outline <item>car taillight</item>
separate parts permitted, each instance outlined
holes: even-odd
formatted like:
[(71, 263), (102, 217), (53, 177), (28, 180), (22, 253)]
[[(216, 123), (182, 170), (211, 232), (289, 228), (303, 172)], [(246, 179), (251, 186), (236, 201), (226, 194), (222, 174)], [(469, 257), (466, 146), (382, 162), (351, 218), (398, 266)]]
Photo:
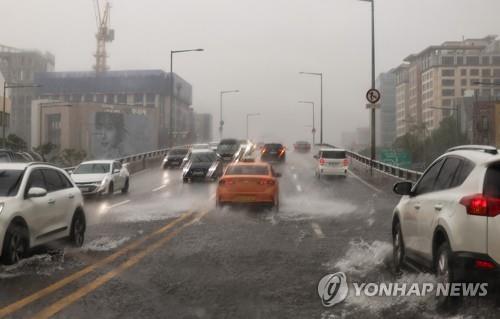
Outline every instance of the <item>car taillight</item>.
[(234, 184), (234, 181), (232, 180), (226, 179), (222, 179), (219, 181), (219, 185), (223, 186), (224, 185), (230, 185)]
[(485, 269), (490, 270), (496, 268), (495, 264), (490, 261), (480, 260), (475, 260), (474, 266), (478, 269)]
[(280, 151), (279, 156), (281, 156), (285, 153), (285, 149), (283, 147)]
[(500, 214), (500, 199), (492, 198), (488, 198), (481, 194), (472, 195), (464, 197), (460, 200), (460, 204), (465, 206), (468, 214), (473, 215), (481, 216), (494, 217)]
[(325, 163), (325, 159), (321, 158), (319, 160), (319, 164), (322, 165), (326, 164)]
[(348, 159), (344, 159), (343, 162), (343, 166), (348, 166), (349, 162)]
[(267, 149), (263, 148), (262, 147), (261, 152), (263, 154), (267, 152)]
[(260, 185), (273, 185), (275, 184), (274, 180), (269, 180), (263, 179), (265, 180), (261, 180), (257, 183)]

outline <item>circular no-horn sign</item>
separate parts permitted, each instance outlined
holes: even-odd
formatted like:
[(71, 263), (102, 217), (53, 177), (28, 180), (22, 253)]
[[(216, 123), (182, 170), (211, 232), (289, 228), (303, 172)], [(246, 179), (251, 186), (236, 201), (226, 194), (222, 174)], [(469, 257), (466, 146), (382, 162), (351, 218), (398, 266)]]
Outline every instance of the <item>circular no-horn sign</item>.
[(380, 100), (381, 96), (380, 92), (376, 89), (371, 89), (367, 91), (366, 96), (368, 102), (374, 104), (378, 102)]

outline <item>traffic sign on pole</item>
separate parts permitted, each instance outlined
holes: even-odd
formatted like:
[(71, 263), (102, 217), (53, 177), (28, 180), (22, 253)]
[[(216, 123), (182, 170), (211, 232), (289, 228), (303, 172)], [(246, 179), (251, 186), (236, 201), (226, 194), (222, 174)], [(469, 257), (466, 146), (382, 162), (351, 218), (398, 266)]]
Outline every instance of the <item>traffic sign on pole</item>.
[(366, 94), (367, 101), (370, 103), (375, 104), (380, 100), (381, 96), (380, 92), (376, 89), (371, 88), (373, 89), (368, 90)]

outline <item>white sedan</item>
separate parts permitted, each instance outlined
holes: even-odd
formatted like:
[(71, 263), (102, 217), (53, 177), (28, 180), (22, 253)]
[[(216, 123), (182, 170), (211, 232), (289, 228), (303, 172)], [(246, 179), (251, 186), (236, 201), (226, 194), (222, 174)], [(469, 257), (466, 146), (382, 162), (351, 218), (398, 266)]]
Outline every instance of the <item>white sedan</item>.
[(127, 193), (129, 188), (130, 176), (128, 169), (118, 161), (112, 160), (96, 160), (81, 163), (71, 174), (72, 179), (84, 195), (99, 195), (103, 194), (112, 195), (117, 190), (121, 190), (122, 193)]

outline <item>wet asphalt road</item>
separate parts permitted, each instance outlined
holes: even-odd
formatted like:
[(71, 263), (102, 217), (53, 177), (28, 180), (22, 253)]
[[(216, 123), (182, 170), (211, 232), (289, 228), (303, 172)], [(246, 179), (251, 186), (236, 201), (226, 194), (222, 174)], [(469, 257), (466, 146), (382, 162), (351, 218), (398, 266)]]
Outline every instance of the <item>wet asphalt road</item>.
[(14, 266), (0, 266), (0, 315), (15, 318), (35, 317), (76, 318), (297, 318), (402, 317), (416, 318), (485, 316), (496, 317), (499, 311), (492, 300), (474, 300), (458, 308), (452, 313), (437, 312), (434, 301), (424, 297), (409, 299), (399, 298), (371, 299), (349, 296), (345, 302), (332, 308), (323, 308), (317, 292), (318, 282), (324, 275), (344, 270), (351, 281), (397, 281), (424, 282), (434, 280), (431, 275), (407, 271), (397, 278), (391, 270), (390, 217), (398, 198), (368, 186), (352, 175), (345, 179), (315, 179), (311, 154), (288, 154), (287, 163), (276, 168), (284, 175), (280, 180), (281, 212), (224, 208), (216, 211), (214, 203), (215, 184), (182, 184), (179, 170), (148, 169), (132, 176), (130, 194), (104, 199), (89, 199), (86, 203), (88, 230), (85, 246), (80, 249), (70, 249), (59, 243), (36, 249), (31, 257)]

